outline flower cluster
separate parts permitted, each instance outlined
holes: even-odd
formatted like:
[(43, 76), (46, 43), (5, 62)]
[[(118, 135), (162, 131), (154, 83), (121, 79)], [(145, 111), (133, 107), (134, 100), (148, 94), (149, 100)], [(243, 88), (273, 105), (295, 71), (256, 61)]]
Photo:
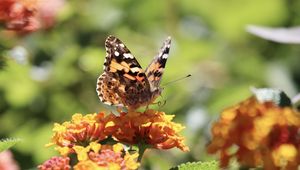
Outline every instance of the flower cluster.
[(35, 31), (42, 27), (47, 28), (53, 25), (55, 17), (58, 12), (65, 2), (62, 0), (42, 1), (44, 0), (0, 0), (0, 23), (4, 23), (4, 24), (7, 29), (17, 31), (23, 33)]
[(300, 116), (298, 112), (289, 107), (280, 107), (271, 102), (267, 102), (259, 103), (255, 97), (251, 97), (237, 105), (229, 108), (223, 111), (219, 120), (213, 125), (212, 130), (213, 139), (207, 148), (209, 153), (219, 153), (221, 161), (220, 164), (223, 167), (227, 167), (231, 158), (235, 157), (241, 165), (249, 167), (255, 167), (262, 166), (266, 169), (296, 169), (300, 162), (300, 137), (298, 133), (300, 129)]
[(66, 156), (71, 153), (75, 153), (75, 148), (79, 146), (87, 146), (92, 142), (96, 142), (101, 141), (107, 138), (109, 136), (104, 132), (106, 123), (104, 119), (104, 113), (98, 113), (100, 114), (93, 113), (95, 114), (88, 114), (84, 116), (81, 114), (73, 114), (71, 121), (67, 121), (62, 124), (55, 123), (53, 130), (54, 134), (52, 138), (52, 142), (46, 146), (57, 145), (56, 150), (58, 150), (62, 156)]
[(163, 112), (159, 112), (154, 110), (147, 110), (143, 113), (137, 112), (133, 112), (128, 114), (123, 112), (120, 116), (116, 116), (112, 114), (108, 118), (110, 125), (111, 123), (110, 129), (113, 137), (115, 137), (118, 141), (130, 144), (138, 144), (140, 143), (148, 145), (151, 147), (159, 149), (169, 149), (175, 147), (179, 148), (183, 151), (189, 151), (188, 147), (183, 144), (184, 138), (177, 134), (185, 127), (180, 124), (172, 122), (174, 115), (167, 115)]
[[(68, 167), (72, 167), (77, 170), (104, 168), (109, 169), (122, 169), (133, 170), (139, 168), (141, 157), (145, 148), (168, 149), (176, 147), (184, 151), (189, 151), (188, 147), (183, 144), (184, 138), (178, 134), (184, 127), (181, 125), (171, 121), (174, 116), (165, 114), (165, 113), (152, 110), (146, 110), (144, 113), (131, 111), (128, 113), (121, 112), (119, 116), (112, 114), (105, 116), (104, 113), (81, 115), (83, 114), (74, 114), (71, 120), (61, 124), (55, 123), (53, 130), (54, 133), (51, 141), (47, 146), (56, 145), (55, 149), (58, 150), (62, 157), (56, 157), (52, 158), (41, 165), (38, 168), (42, 170), (46, 167), (56, 168), (61, 167), (68, 169)], [(134, 146), (139, 148), (133, 153), (125, 149), (125, 145)], [(76, 161), (69, 161), (72, 155), (76, 155)], [(70, 164), (70, 162), (77, 162), (74, 164)]]

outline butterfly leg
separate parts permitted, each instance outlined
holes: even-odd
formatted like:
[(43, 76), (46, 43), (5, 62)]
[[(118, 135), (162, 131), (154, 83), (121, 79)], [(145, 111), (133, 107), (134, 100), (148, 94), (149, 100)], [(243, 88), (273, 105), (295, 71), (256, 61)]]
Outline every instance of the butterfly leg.
[(148, 109), (149, 111), (149, 105), (151, 104), (147, 104), (144, 111), (145, 113)]

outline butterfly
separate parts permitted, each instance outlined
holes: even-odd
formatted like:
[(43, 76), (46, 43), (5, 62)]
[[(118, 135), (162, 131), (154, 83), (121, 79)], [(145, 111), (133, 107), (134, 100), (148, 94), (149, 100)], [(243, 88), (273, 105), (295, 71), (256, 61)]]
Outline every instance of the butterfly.
[(152, 61), (144, 71), (136, 59), (122, 41), (117, 38), (113, 36), (108, 36), (105, 42), (106, 56), (103, 68), (104, 72), (100, 75), (97, 81), (97, 85), (96, 90), (99, 98), (101, 102), (105, 104), (123, 107), (125, 107), (129, 110), (134, 110), (140, 107), (145, 106), (152, 104), (155, 100), (161, 93), (163, 89), (160, 86), (161, 79), (163, 74), (167, 59), (168, 59), (171, 42), (171, 38), (169, 37), (165, 40), (158, 54)]

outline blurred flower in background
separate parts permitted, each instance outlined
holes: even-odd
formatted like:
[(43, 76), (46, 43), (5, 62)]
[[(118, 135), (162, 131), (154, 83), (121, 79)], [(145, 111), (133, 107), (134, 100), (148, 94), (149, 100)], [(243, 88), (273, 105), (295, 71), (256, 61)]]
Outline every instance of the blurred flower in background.
[(4, 23), (5, 27), (9, 30), (13, 30), (22, 33), (26, 33), (35, 31), (42, 28), (49, 28), (54, 24), (55, 18), (58, 12), (63, 6), (65, 0), (54, 0), (50, 1), (42, 0), (0, 0), (0, 22)]
[(14, 159), (13, 156), (12, 152), (8, 150), (1, 152), (0, 155), (0, 170), (18, 170), (20, 169), (18, 165)]
[(208, 146), (207, 149), (209, 153), (219, 153), (220, 159), (220, 165), (223, 167), (227, 167), (231, 158), (236, 158), (241, 166), (252, 167), (258, 167), (263, 166), (265, 170), (280, 169), (297, 169), (299, 164), (300, 146), (299, 129), (300, 131), (300, 120), (299, 113), (290, 107), (280, 107), (272, 102), (264, 102), (260, 103), (255, 97), (252, 97), (236, 105), (224, 110), (221, 115), (219, 120), (213, 124), (212, 131), (212, 140)]

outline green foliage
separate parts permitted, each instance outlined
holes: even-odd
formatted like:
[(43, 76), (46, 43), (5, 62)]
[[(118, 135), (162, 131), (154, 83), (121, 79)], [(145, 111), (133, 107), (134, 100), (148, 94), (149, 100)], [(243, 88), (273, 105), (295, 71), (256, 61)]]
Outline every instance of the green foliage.
[(216, 161), (209, 161), (207, 162), (190, 162), (182, 164), (175, 168), (170, 169), (172, 170), (217, 170), (219, 169), (218, 164), (218, 162)]
[[(13, 36), (4, 31), (0, 31), (0, 137), (19, 137), (25, 140), (14, 148), (15, 158), (20, 165), (21, 169), (26, 169), (36, 166), (53, 154), (50, 149), (43, 147), (50, 141), (52, 124), (69, 120), (71, 115), (77, 112), (88, 113), (104, 111), (109, 113), (113, 108), (101, 104), (95, 91), (97, 77), (101, 74), (105, 55), (104, 40), (109, 35), (115, 35), (123, 41), (144, 68), (156, 54), (163, 41), (169, 34), (172, 38), (170, 54), (163, 77), (162, 85), (190, 73), (191, 77), (165, 87), (160, 100), (166, 100), (166, 104), (161, 107), (154, 105), (149, 107), (158, 109), (170, 114), (176, 115), (175, 119), (186, 126), (184, 133), (188, 145), (192, 151), (188, 153), (184, 153), (173, 150), (163, 153), (150, 151), (145, 153), (143, 168), (148, 169), (164, 169), (168, 166), (175, 165), (179, 162), (188, 161), (192, 162), (209, 159), (205, 152), (205, 145), (209, 139), (208, 135), (210, 124), (219, 114), (221, 110), (250, 96), (249, 87), (275, 87), (284, 90), (288, 96), (294, 97), (300, 87), (299, 46), (274, 43), (261, 39), (249, 34), (245, 30), (248, 24), (257, 24), (271, 27), (278, 26), (295, 26), (300, 24), (299, 18), (300, 14), (299, 2), (292, 0), (288, 2), (281, 0), (249, 0), (241, 2), (240, 0), (223, 1), (195, 0), (154, 1), (150, 0), (138, 1), (128, 0), (124, 1), (118, 0), (107, 1), (95, 0), (87, 1), (65, 1), (66, 5), (59, 14), (54, 27), (29, 34), (25, 36)], [(23, 56), (25, 60), (19, 61), (17, 56)], [(187, 120), (196, 120), (191, 123)]]
[(1, 139), (0, 142), (0, 152), (2, 152), (10, 148), (22, 140), (20, 139), (7, 138), (5, 139)]

